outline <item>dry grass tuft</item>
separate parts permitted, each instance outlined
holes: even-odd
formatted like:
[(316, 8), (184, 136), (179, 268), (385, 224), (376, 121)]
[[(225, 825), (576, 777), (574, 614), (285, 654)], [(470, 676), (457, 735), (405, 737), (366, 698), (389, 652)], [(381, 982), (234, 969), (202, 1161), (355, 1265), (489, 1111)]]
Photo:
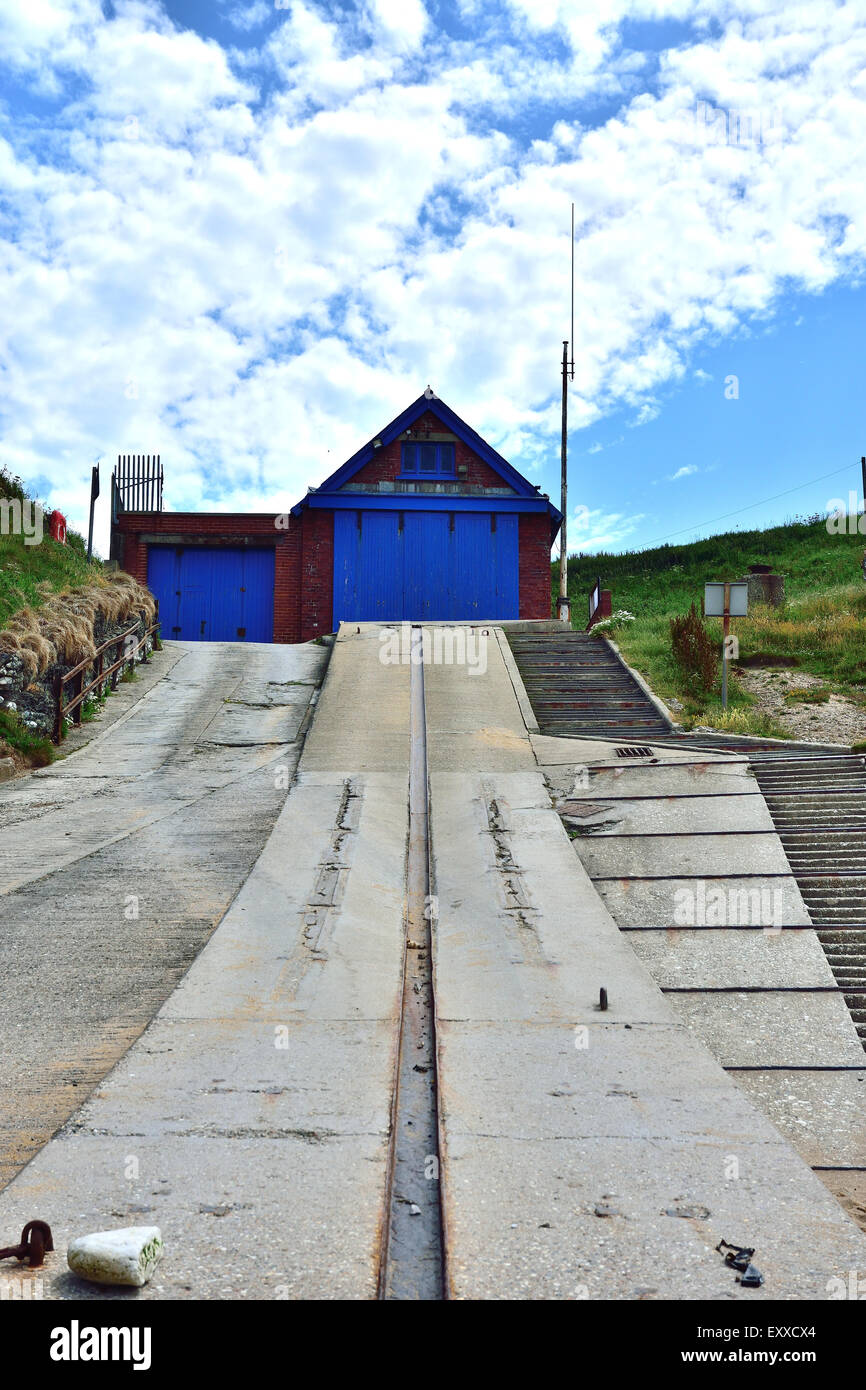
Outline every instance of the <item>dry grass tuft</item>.
[(156, 615), (153, 596), (131, 576), (121, 571), (98, 575), (90, 582), (59, 592), (46, 583), (37, 587), (45, 602), (38, 608), (24, 607), (10, 617), (0, 635), (0, 651), (14, 652), (23, 662), (32, 678), (42, 674), (58, 659), (71, 666), (95, 655), (94, 626), (98, 617), (111, 624), (131, 622), (142, 617), (148, 625)]

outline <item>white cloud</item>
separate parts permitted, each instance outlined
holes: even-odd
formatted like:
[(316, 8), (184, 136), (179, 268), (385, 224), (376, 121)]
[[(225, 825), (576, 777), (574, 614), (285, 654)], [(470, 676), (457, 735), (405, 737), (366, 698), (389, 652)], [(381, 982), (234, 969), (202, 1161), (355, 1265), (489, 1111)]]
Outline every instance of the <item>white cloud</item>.
[(231, 6), (225, 13), (225, 18), (231, 25), (239, 30), (247, 32), (260, 27), (274, 15), (274, 9), (273, 0), (253, 0), (253, 3), (239, 3)]
[[(853, 7), (824, 0), (741, 0), (735, 12), (726, 0), (613, 0), (601, 16), (589, 0), (530, 0), (494, 11), (464, 7), (476, 35), (456, 42), (434, 28), (418, 0), (369, 0), (337, 19), (309, 0), (295, 0), (256, 50), (232, 51), (172, 23), (155, 0), (119, 0), (112, 18), (94, 0), (38, 1), (0, 13), (0, 63), (57, 100), (51, 115), (5, 121), (0, 132), (0, 170), (9, 206), (6, 241), (0, 241), (0, 287), (11, 332), (4, 375), (4, 459), (26, 475), (47, 474), (80, 524), (83, 478), (97, 453), (161, 451), (173, 505), (198, 503), (205, 472), (240, 506), (252, 476), (258, 500), (284, 504), (322, 476), (432, 381), (436, 390), (529, 473), (558, 456), (558, 339), (567, 335), (568, 219), (572, 198), (577, 208), (575, 379), (569, 411), (574, 430), (626, 405), (636, 425), (655, 417), (660, 387), (685, 379), (693, 351), (772, 306), (790, 284), (817, 290), (863, 267), (866, 250), (866, 32)], [(626, 17), (691, 19), (697, 36), (662, 55), (657, 87), (621, 48), (617, 25)], [(783, 113), (780, 139), (728, 141), (732, 112)], [(612, 511), (595, 519), (600, 546), (635, 520)], [(618, 113), (591, 129), (586, 95), (619, 103)], [(723, 123), (694, 118), (699, 99), (726, 113)]]
[(418, 48), (428, 27), (428, 15), (421, 0), (370, 0), (371, 15), (376, 38), (390, 43), (400, 51), (411, 51)]
[(569, 552), (586, 554), (619, 546), (633, 533), (645, 518), (643, 513), (630, 515), (618, 512), (608, 512), (601, 508), (593, 509), (579, 503), (569, 521), (567, 540)]
[(668, 476), (668, 481), (675, 481), (688, 476), (694, 475), (700, 471), (697, 465), (685, 465), (681, 467), (673, 474)]

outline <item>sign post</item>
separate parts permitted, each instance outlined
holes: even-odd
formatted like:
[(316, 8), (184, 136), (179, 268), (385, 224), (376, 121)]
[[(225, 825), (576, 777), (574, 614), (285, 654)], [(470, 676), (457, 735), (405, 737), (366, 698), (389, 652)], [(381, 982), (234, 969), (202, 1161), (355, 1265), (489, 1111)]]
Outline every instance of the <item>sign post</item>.
[(92, 466), (90, 510), (89, 521), (87, 556), (88, 560), (92, 559), (94, 517), (95, 504), (100, 492), (99, 462)]
[(705, 617), (723, 617), (722, 680), (722, 701), (723, 709), (727, 710), (728, 700), (728, 667), (729, 659), (736, 659), (738, 652), (738, 645), (736, 637), (730, 635), (730, 618), (738, 616), (746, 616), (748, 609), (748, 583), (744, 581), (728, 581), (720, 583), (705, 583), (704, 613)]

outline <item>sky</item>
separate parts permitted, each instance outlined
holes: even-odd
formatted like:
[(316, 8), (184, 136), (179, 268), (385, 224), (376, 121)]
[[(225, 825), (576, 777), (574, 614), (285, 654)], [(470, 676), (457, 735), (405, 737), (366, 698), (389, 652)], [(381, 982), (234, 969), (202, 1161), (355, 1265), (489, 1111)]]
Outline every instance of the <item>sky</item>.
[(276, 0), (0, 0), (0, 461), (86, 529), (91, 464), (103, 460), (96, 548), (107, 550), (109, 473), (118, 453), (160, 453), (171, 510), (285, 510), (375, 434), (428, 385), (558, 504), (562, 340), (570, 338), (571, 202), (575, 205), (574, 379), (569, 384), (569, 550), (630, 549), (820, 512), (858, 485), (866, 440), (863, 344), (866, 290), (866, 0)]

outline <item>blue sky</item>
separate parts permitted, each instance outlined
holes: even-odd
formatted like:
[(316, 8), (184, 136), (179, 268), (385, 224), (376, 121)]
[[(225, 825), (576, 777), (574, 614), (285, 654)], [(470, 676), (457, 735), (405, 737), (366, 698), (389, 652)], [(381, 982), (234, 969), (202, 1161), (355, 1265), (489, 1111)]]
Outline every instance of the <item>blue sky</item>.
[[(284, 509), (394, 416), (428, 384), (533, 480), (559, 498), (559, 357), (568, 322), (570, 204), (576, 202), (575, 380), (571, 388), (570, 547), (623, 549), (820, 511), (857, 484), (864, 434), (862, 336), (866, 303), (866, 16), (861, 5), (823, 0), (509, 0), (284, 0), (31, 0), (29, 6), (0, 2), (0, 301), (4, 306), (0, 388), (0, 460), (38, 485), (82, 527), (92, 460), (127, 452), (161, 453), (172, 508)], [(98, 544), (107, 542), (107, 509), (100, 505)]]

